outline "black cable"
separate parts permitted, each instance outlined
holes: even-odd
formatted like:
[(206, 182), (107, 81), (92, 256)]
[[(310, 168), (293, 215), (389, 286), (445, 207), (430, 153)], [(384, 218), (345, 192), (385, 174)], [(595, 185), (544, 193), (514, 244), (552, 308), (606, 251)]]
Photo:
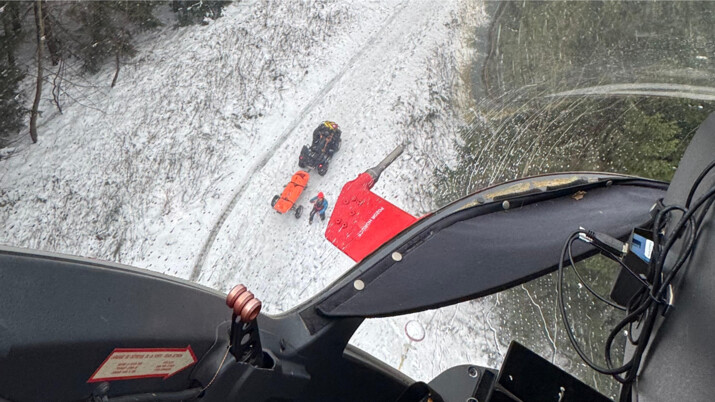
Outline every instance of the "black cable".
[(559, 307), (567, 334), (575, 350), (585, 363), (598, 372), (604, 374), (613, 375), (622, 373), (630, 369), (630, 362), (616, 368), (603, 367), (590, 360), (580, 347), (571, 328), (566, 311), (563, 295), (563, 284), (564, 260), (568, 249), (574, 241), (579, 239), (579, 234), (586, 232), (580, 230), (572, 233), (563, 247), (559, 261), (558, 274), (558, 301)]
[[(628, 302), (626, 307), (626, 311), (633, 311), (635, 306), (640, 305), (643, 301), (643, 294), (646, 290), (646, 288), (640, 288), (631, 298)], [(639, 327), (641, 323), (638, 319), (634, 321), (632, 321), (628, 324), (627, 335), (627, 339), (631, 344), (636, 345), (639, 341), (639, 339), (634, 339), (633, 336), (634, 331), (633, 326), (634, 323)]]
[[(603, 374), (609, 374), (621, 382), (627, 381), (627, 379), (623, 379), (617, 375), (629, 371), (632, 366), (632, 361), (626, 363), (619, 367), (614, 368), (610, 354), (611, 345), (616, 336), (622, 328), (636, 320), (651, 303), (657, 301), (651, 296), (650, 292), (644, 293), (650, 303), (642, 303), (641, 307), (637, 309), (626, 317), (609, 336), (606, 347), (606, 360), (608, 367), (604, 368), (590, 360), (579, 346), (569, 322), (565, 309), (565, 304), (563, 300), (563, 263), (564, 255), (568, 252), (570, 265), (575, 269), (572, 256), (571, 247), (574, 241), (581, 240), (578, 235), (587, 232), (580, 230), (572, 233), (562, 250), (561, 260), (559, 264), (559, 280), (558, 284), (559, 302), (560, 309), (568, 337), (577, 353), (584, 361), (588, 365), (595, 370)], [(611, 252), (597, 244), (589, 243), (613, 260), (619, 262), (619, 265), (641, 282), (647, 290), (651, 290), (650, 286)]]
[[(662, 268), (663, 265), (668, 252), (672, 247), (677, 239), (680, 232), (684, 229), (685, 223), (689, 222), (692, 217), (697, 211), (701, 207), (712, 198), (715, 197), (715, 187), (713, 187), (690, 208), (684, 215), (678, 223), (673, 231), (673, 236), (670, 237), (659, 257), (658, 265)], [(693, 228), (692, 238), (687, 247), (681, 250), (681, 256), (676, 264), (667, 277), (657, 295), (657, 296), (661, 296), (679, 270), (684, 264), (684, 260), (691, 254), (694, 246), (695, 233), (698, 228)], [(683, 250), (687, 252), (682, 255)], [(712, 206), (711, 202), (708, 207)]]
[[(644, 286), (630, 298), (625, 308), (616, 305), (593, 290), (576, 269), (571, 248), (574, 241), (578, 240), (587, 241), (579, 237), (585, 230), (576, 231), (570, 234), (562, 249), (558, 270), (558, 304), (567, 334), (572, 345), (577, 353), (586, 364), (599, 373), (610, 375), (623, 384), (619, 400), (624, 402), (630, 400), (633, 390), (632, 385), (637, 377), (641, 361), (647, 348), (654, 327), (664, 302), (663, 298), (677, 275), (693, 253), (700, 227), (708, 211), (715, 203), (715, 186), (707, 191), (691, 206), (693, 195), (704, 178), (715, 166), (714, 160), (697, 178), (691, 188), (685, 206), (668, 206), (659, 211), (654, 220), (653, 227), (653, 238), (654, 246), (650, 264), (649, 284), (634, 272), (618, 257), (605, 248), (594, 242), (589, 243), (610, 259), (616, 262)], [(605, 356), (607, 367), (603, 367), (590, 359), (580, 347), (571, 327), (565, 307), (563, 285), (564, 279), (564, 261), (568, 253), (568, 262), (576, 274), (579, 280), (593, 296), (611, 306), (627, 312), (626, 316), (612, 329), (605, 343)], [(627, 340), (636, 347), (631, 358), (620, 366), (614, 367), (611, 351), (616, 337), (627, 327)], [(679, 240), (682, 244), (675, 261), (667, 275), (663, 273), (665, 261), (672, 248)], [(664, 232), (668, 217), (675, 211), (680, 211), (683, 215), (668, 233)], [(640, 329), (638, 337), (634, 337), (634, 324)], [(697, 214), (702, 208), (703, 214), (696, 219)]]
[[(692, 253), (698, 228), (694, 226), (692, 218), (699, 208), (715, 195), (715, 187), (700, 198), (692, 208), (686, 210), (680, 221), (675, 225), (662, 250), (657, 247), (653, 266), (654, 270), (652, 294), (656, 300), (660, 300), (675, 275)], [(636, 379), (641, 360), (649, 341), (658, 313), (659, 306), (649, 302), (643, 302), (629, 318), (635, 315), (645, 313), (643, 328), (637, 340), (645, 339), (643, 342), (638, 342), (631, 359), (633, 365), (624, 378), (625, 383), (621, 393), (621, 400), (626, 402), (631, 393), (631, 384)], [(660, 283), (662, 272), (666, 257), (673, 246), (687, 228), (690, 228), (690, 236), (681, 251), (676, 263), (668, 277)], [(654, 230), (658, 229), (659, 224), (664, 216), (675, 210), (679, 210), (679, 207), (670, 207), (660, 212), (656, 220), (657, 223)], [(658, 242), (659, 237), (655, 237), (653, 242)]]
[[(650, 303), (641, 305), (636, 311), (629, 314), (616, 325), (610, 333), (605, 343), (605, 356), (607, 364), (610, 368), (613, 364), (611, 354), (611, 349), (616, 336), (628, 325), (637, 320), (638, 320), (641, 315), (651, 304)], [(628, 374), (625, 378), (614, 375), (614, 378), (625, 385), (628, 381)], [(627, 363), (632, 367), (635, 360), (633, 358)]]
[(713, 160), (700, 174), (693, 184), (686, 200), (685, 207), (688, 208), (690, 207), (690, 203), (695, 192), (697, 188), (708, 173), (710, 171), (715, 167), (715, 160)]
[(612, 307), (613, 307), (622, 311), (626, 311), (626, 309), (600, 295), (588, 285), (584, 279), (583, 279), (575, 265), (572, 253), (572, 249), (569, 245), (568, 252), (569, 262), (572, 269), (577, 276), (579, 280), (590, 293), (599, 300), (607, 304)]
[[(699, 228), (699, 224), (694, 223), (693, 217), (698, 210), (708, 202), (706, 212), (713, 204), (711, 200), (715, 195), (715, 187), (706, 192), (691, 208), (684, 208), (672, 206), (660, 211), (656, 218), (654, 228), (654, 254), (651, 266), (653, 273), (652, 277), (653, 283), (651, 294), (656, 300), (660, 300), (676, 275), (692, 253)], [(659, 309), (658, 305), (646, 300), (641, 303), (622, 323), (632, 320), (635, 316), (645, 313), (643, 328), (637, 340), (645, 339), (643, 342), (637, 342), (636, 347), (630, 361), (632, 365), (624, 378), (616, 378), (624, 383), (621, 391), (620, 400), (624, 402), (629, 401), (632, 394), (632, 384), (637, 377), (640, 364), (657, 318)], [(687, 228), (690, 232), (687, 240), (682, 248), (673, 268), (667, 277), (660, 282), (666, 257), (677, 240), (681, 239), (683, 233)], [(684, 211), (684, 215), (670, 232), (663, 248), (659, 248), (660, 238), (660, 227), (663, 217), (675, 210)], [(607, 349), (611, 350), (609, 344), (615, 338), (615, 334), (623, 327), (619, 325), (614, 330), (607, 341)], [(691, 190), (691, 195), (701, 181), (697, 179)], [(706, 171), (712, 168), (708, 167)]]

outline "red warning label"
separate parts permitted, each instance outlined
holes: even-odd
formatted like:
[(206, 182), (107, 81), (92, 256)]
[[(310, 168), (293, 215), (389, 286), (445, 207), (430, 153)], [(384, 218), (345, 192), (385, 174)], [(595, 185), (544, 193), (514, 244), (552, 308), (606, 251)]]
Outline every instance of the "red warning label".
[(196, 363), (197, 359), (189, 345), (185, 348), (162, 348), (128, 349), (117, 348), (112, 351), (87, 382), (93, 382), (136, 379), (142, 378), (161, 377), (165, 379)]

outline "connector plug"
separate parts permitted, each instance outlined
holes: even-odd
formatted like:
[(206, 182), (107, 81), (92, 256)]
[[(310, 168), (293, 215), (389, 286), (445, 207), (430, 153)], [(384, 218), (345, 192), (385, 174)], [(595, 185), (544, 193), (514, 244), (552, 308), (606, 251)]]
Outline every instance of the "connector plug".
[(603, 249), (620, 258), (627, 254), (628, 248), (628, 244), (606, 234), (581, 228), (585, 232), (578, 235), (583, 242), (591, 243)]

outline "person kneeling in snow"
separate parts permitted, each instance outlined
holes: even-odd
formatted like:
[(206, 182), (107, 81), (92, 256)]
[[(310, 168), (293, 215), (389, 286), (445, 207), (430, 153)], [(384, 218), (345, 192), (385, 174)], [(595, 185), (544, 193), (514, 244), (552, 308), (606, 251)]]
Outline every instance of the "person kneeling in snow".
[(319, 192), (317, 196), (310, 199), (310, 203), (314, 204), (309, 217), (309, 223), (312, 224), (313, 218), (317, 212), (320, 216), (321, 220), (325, 221), (325, 214), (328, 207), (328, 203), (324, 196), (323, 192)]

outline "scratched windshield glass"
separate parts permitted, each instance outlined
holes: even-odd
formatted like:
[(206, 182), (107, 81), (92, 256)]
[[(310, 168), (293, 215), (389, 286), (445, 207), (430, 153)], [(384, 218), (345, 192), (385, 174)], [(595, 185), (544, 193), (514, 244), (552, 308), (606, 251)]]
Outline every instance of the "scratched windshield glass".
[[(680, 157), (698, 124), (715, 109), (715, 60), (715, 2), (643, 2), (617, 1), (605, 2), (486, 2), (487, 22), (476, 27), (471, 38), (477, 55), (469, 70), (470, 96), (469, 108), (460, 111), (469, 121), (460, 131), (459, 160), (457, 166), (436, 171), (440, 185), (435, 197), (440, 206), (485, 186), (521, 177), (552, 172), (581, 170), (618, 172), (669, 181)], [(478, 301), (404, 317), (399, 323), (422, 323), (428, 335), (418, 343), (403, 333), (401, 342), (388, 345), (403, 352), (394, 364), (426, 381), (453, 364), (470, 362), (498, 368), (511, 339), (522, 343), (612, 398), (617, 395), (618, 384), (608, 376), (599, 375), (582, 363), (571, 347), (557, 310), (555, 273)], [(575, 277), (566, 276), (567, 307), (579, 340), (596, 359), (602, 356), (606, 331), (620, 319), (622, 314), (600, 303), (582, 290)], [(609, 261), (596, 257), (579, 264), (584, 277), (600, 294), (608, 294), (617, 270)], [(356, 335), (354, 342), (374, 352), (376, 348)], [(379, 320), (370, 320), (366, 326), (383, 327)]]

